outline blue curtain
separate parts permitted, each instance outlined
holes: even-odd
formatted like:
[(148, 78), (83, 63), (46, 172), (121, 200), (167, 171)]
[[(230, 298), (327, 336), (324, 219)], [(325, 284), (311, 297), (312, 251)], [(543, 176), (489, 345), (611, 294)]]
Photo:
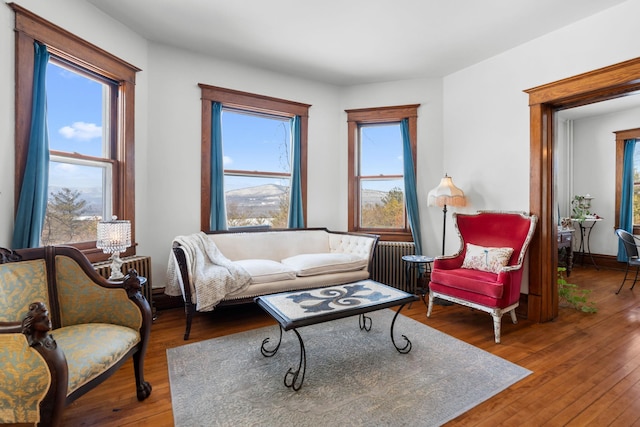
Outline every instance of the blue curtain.
[[(633, 228), (633, 186), (634, 180), (634, 155), (636, 140), (634, 139), (625, 140), (623, 162), (622, 190), (619, 223), (619, 227), (631, 233)], [(627, 257), (622, 242), (619, 241), (617, 260), (621, 262), (627, 262)]]
[(421, 238), (420, 224), (418, 203), (416, 185), (415, 170), (410, 141), (408, 119), (404, 118), (401, 122), (401, 131), (403, 143), (403, 153), (405, 198), (405, 202), (410, 226), (415, 245), (415, 249), (416, 255), (422, 255)]
[(290, 188), (290, 199), (288, 221), (288, 228), (304, 228), (304, 220), (301, 181), (301, 120), (300, 116), (296, 116), (291, 119), (292, 157), (292, 172)]
[(222, 133), (222, 104), (218, 102), (212, 102), (212, 109), (211, 142), (211, 176), (210, 189), (211, 195), (210, 218), (210, 226), (211, 230), (226, 230), (227, 226), (225, 200), (224, 187), (224, 171), (223, 156)]
[(27, 157), (15, 221), (12, 246), (16, 249), (40, 246), (40, 240), (46, 212), (48, 195), (49, 149), (46, 109), (46, 71), (49, 58), (49, 54), (45, 45), (36, 42), (34, 46), (35, 51), (34, 62), (33, 89), (33, 100), (29, 141)]

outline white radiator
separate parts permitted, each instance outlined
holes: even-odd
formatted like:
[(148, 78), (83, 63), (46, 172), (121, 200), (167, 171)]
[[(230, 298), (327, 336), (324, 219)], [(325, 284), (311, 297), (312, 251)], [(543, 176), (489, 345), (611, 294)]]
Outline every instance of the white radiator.
[(405, 275), (406, 273), (405, 264), (402, 260), (402, 256), (415, 254), (415, 246), (413, 242), (401, 242), (379, 241), (375, 250), (371, 275), (371, 279), (405, 291), (411, 292), (416, 279), (416, 269), (412, 268), (410, 272), (409, 281), (410, 285), (408, 288)]
[[(121, 269), (123, 274), (127, 274), (129, 269), (135, 269), (139, 276), (145, 277), (147, 279), (146, 283), (143, 287), (142, 292), (155, 314), (155, 309), (153, 308), (152, 297), (151, 266), (151, 257), (147, 256), (131, 256), (129, 257), (120, 258), (123, 262)], [(103, 277), (108, 279), (111, 274), (111, 260), (107, 261), (95, 263), (93, 265), (97, 272)]]

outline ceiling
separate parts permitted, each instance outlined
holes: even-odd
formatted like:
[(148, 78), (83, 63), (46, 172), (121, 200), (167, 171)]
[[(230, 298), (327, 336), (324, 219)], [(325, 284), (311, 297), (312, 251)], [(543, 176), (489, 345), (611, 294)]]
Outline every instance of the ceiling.
[(85, 0), (148, 40), (279, 73), (336, 85), (352, 85), (426, 77), (441, 77), (476, 63), (552, 31), (619, 4), (625, 0), (313, 0)]

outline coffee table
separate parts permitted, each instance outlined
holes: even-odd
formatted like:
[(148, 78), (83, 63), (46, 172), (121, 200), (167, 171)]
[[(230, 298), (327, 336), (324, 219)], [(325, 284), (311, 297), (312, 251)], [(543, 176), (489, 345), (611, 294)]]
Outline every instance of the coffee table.
[(278, 322), (280, 327), (278, 342), (272, 347), (269, 336), (262, 341), (261, 352), (265, 357), (271, 357), (276, 354), (281, 344), (283, 331), (293, 330), (297, 337), (300, 345), (300, 357), (297, 369), (290, 368), (284, 376), (284, 385), (296, 391), (302, 387), (306, 369), (306, 353), (303, 340), (297, 328), (357, 315), (359, 316), (359, 325), (361, 330), (370, 331), (373, 321), (365, 313), (395, 306), (400, 306), (393, 318), (390, 328), (391, 341), (398, 352), (404, 355), (411, 350), (411, 341), (403, 334), (404, 342), (402, 346), (397, 344), (394, 335), (394, 327), (397, 316), (405, 305), (418, 299), (417, 296), (372, 280), (363, 280), (354, 283), (297, 291), (274, 294), (256, 297), (254, 301)]

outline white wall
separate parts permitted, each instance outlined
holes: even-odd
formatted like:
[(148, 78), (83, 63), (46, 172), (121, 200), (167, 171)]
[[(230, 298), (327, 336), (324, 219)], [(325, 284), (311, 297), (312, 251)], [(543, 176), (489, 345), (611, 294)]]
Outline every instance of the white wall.
[(573, 182), (574, 194), (581, 195), (590, 194), (593, 198), (591, 212), (603, 217), (603, 221), (597, 223), (593, 228), (590, 239), (591, 253), (611, 255), (616, 255), (618, 248), (618, 239), (614, 233), (615, 221), (615, 175), (616, 169), (615, 146), (615, 131), (631, 129), (640, 127), (640, 107), (615, 113), (577, 120), (573, 124), (574, 131), (573, 140)]
[(636, 17), (640, 15), (640, 0), (632, 0), (572, 25), (546, 35), (444, 78), (444, 167), (455, 179), (456, 184), (467, 192), (471, 203), (467, 210), (486, 209), (529, 210), (529, 116), (528, 97), (523, 90), (640, 56), (640, 46), (638, 42)]

